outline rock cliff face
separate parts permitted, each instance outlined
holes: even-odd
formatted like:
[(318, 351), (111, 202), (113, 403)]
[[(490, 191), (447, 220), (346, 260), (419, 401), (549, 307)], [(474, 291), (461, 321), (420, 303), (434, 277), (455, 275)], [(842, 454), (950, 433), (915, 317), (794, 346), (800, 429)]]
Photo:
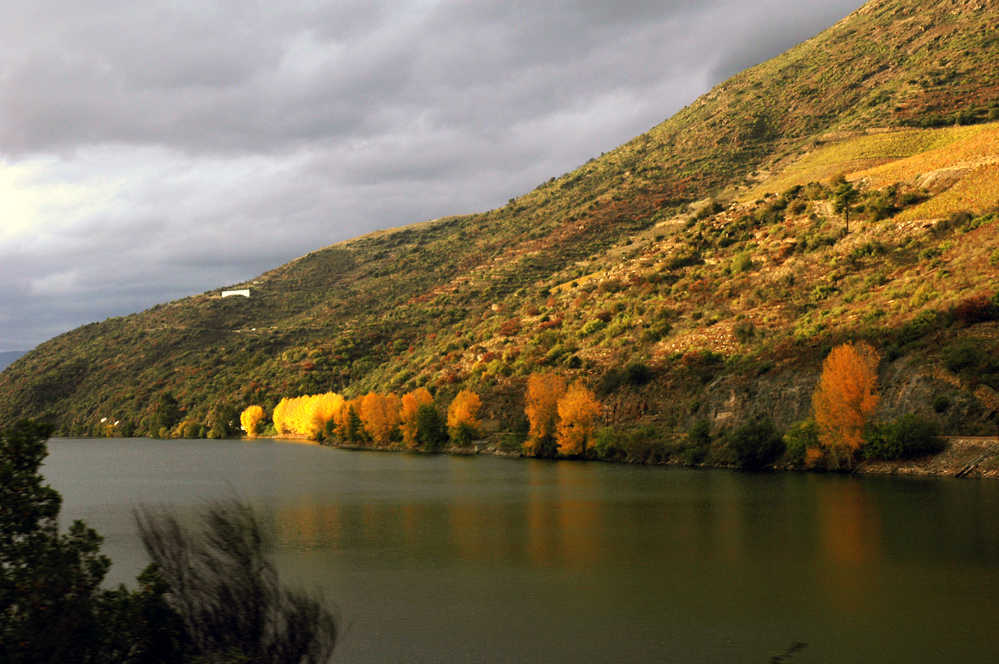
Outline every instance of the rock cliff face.
[[(942, 430), (952, 435), (994, 434), (996, 429), (997, 406), (986, 388), (971, 392), (946, 379), (942, 372), (916, 366), (910, 360), (901, 359), (882, 364), (879, 379), (882, 395), (875, 420), (889, 420), (910, 413), (939, 422)], [(820, 368), (803, 369), (799, 367), (792, 371), (772, 372), (756, 378), (725, 376), (717, 378), (706, 386), (698, 409), (687, 419), (707, 418), (715, 429), (731, 428), (751, 417), (769, 417), (780, 429), (785, 429), (795, 422), (811, 416), (811, 397), (819, 378)], [(934, 401), (941, 396), (946, 397), (948, 404), (938, 413), (934, 407)]]

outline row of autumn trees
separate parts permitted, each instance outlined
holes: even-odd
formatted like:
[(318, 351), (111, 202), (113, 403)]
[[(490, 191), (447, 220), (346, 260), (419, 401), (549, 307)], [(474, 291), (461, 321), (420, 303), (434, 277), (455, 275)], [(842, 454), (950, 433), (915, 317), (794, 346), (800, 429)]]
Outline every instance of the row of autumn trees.
[[(933, 452), (939, 445), (934, 426), (911, 416), (876, 425), (871, 422), (879, 403), (878, 380), (879, 353), (865, 341), (838, 345), (826, 357), (818, 384), (812, 396), (812, 418), (794, 424), (783, 437), (770, 423), (752, 422), (717, 439), (739, 466), (769, 465), (785, 453), (792, 464), (838, 469), (851, 466), (860, 458), (895, 458)], [(273, 410), (271, 435), (294, 435), (322, 441), (437, 451), (450, 442), (463, 447), (479, 436), (481, 399), (473, 390), (461, 390), (450, 403), (444, 417), (429, 390), (420, 388), (402, 395), (371, 393), (351, 399), (332, 393), (283, 399)], [(521, 449), (525, 455), (539, 457), (586, 457), (595, 449), (599, 458), (614, 458), (604, 440), (609, 429), (595, 436), (603, 405), (581, 379), (570, 383), (565, 376), (553, 372), (532, 374), (528, 379), (523, 403), (529, 427)], [(242, 428), (250, 436), (262, 434), (267, 415), (260, 406), (250, 406), (241, 415)], [(700, 432), (696, 424), (685, 439), (687, 448), (710, 441), (710, 433)], [(687, 463), (683, 442), (671, 453)], [(725, 461), (725, 453), (715, 460)]]
[[(280, 435), (297, 435), (316, 440), (382, 446), (401, 445), (408, 449), (438, 450), (450, 441), (458, 445), (467, 445), (479, 435), (481, 399), (475, 392), (467, 389), (460, 391), (449, 404), (444, 418), (430, 392), (423, 387), (401, 395), (372, 393), (350, 399), (334, 392), (281, 399), (271, 415), (273, 433)], [(530, 427), (523, 451), (530, 456), (552, 457), (557, 455), (582, 456), (593, 447), (594, 431), (602, 408), (594, 393), (580, 379), (570, 385), (564, 376), (550, 373), (531, 375), (525, 396), (525, 410)], [(267, 415), (260, 406), (254, 405), (244, 410), (240, 418), (242, 429), (250, 436), (262, 434)]]
[[(271, 416), (274, 433), (278, 435), (294, 435), (322, 441), (337, 441), (350, 444), (371, 443), (378, 446), (401, 444), (410, 449), (438, 450), (450, 438), (460, 444), (467, 444), (478, 435), (480, 424), (478, 414), (482, 404), (478, 395), (470, 390), (461, 390), (448, 407), (446, 421), (442, 416), (430, 392), (424, 388), (418, 388), (399, 397), (396, 393), (382, 394), (372, 392), (349, 400), (334, 392), (281, 399)], [(261, 434), (266, 414), (260, 406), (249, 406), (241, 415), (241, 427), (250, 436)]]

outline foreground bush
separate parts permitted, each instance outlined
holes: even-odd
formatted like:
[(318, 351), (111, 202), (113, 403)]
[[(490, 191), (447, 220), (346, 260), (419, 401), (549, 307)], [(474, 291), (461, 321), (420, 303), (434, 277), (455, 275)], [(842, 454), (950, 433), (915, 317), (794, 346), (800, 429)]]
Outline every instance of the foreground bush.
[(154, 664), (186, 661), (186, 641), (177, 616), (164, 602), (165, 585), (154, 569), (147, 569), (139, 578), (139, 590), (131, 591), (124, 586), (109, 591), (101, 586), (111, 561), (100, 553), (101, 536), (80, 521), (75, 521), (66, 534), (57, 529), (62, 497), (45, 483), (38, 469), (47, 453), (46, 441), (51, 429), (26, 421), (0, 433), (0, 662), (7, 664), (66, 664), (100, 662), (127, 664)]
[(741, 468), (750, 469), (762, 468), (773, 463), (784, 453), (786, 448), (783, 437), (770, 420), (766, 418), (749, 421), (727, 435), (729, 450), (732, 454), (736, 465)]
[(808, 419), (799, 421), (793, 424), (784, 435), (784, 441), (788, 458), (793, 463), (800, 464), (805, 462), (808, 450), (820, 450), (820, 433), (818, 425), (813, 418)]
[(214, 504), (206, 509), (198, 528), (184, 527), (172, 515), (145, 510), (137, 514), (142, 538), (154, 562), (138, 578), (138, 589), (100, 587), (111, 563), (99, 550), (102, 538), (79, 520), (64, 534), (57, 529), (62, 496), (44, 483), (39, 471), (51, 429), (25, 421), (0, 434), (0, 662), (11, 664), (226, 664), (257, 662), (272, 664), (317, 664), (329, 662), (338, 634), (332, 614), (321, 602), (307, 595), (284, 589), (268, 556), (261, 531), (249, 508), (233, 501)]
[(869, 426), (865, 434), (865, 443), (863, 449), (863, 456), (868, 459), (881, 459), (888, 460), (913, 458), (938, 453), (943, 450), (945, 443), (939, 436), (939, 426), (935, 423), (911, 414), (907, 414), (893, 421)]
[(289, 590), (279, 580), (277, 571), (268, 554), (269, 548), (251, 507), (234, 500), (212, 502), (203, 510), (197, 527), (182, 525), (175, 514), (144, 508), (135, 513), (144, 547), (171, 588), (166, 597), (170, 607), (180, 615), (188, 638), (202, 659), (208, 662), (266, 662), (270, 664), (318, 664), (330, 661), (337, 637), (336, 623), (330, 610), (317, 598), (303, 592)]

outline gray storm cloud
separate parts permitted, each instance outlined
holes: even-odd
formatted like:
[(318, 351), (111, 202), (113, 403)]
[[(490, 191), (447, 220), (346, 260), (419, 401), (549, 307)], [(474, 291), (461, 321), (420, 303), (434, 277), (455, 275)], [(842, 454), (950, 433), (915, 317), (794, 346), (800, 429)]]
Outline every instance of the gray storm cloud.
[(493, 0), (336, 1), (292, 0), (285, 2), (146, 0), (9, 0), (0, 29), (0, 351), (24, 349), (78, 325), (245, 279), (313, 249), (372, 230), (491, 208), (651, 128), (724, 78), (815, 34), (862, 4), (859, 0), (824, 0), (814, 3), (662, 0), (517, 2)]

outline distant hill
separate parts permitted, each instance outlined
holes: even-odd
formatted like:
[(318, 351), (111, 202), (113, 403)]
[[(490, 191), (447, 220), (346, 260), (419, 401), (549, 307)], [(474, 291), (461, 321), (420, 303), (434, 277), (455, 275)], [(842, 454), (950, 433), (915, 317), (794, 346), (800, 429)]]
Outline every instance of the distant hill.
[[(647, 424), (672, 433), (705, 419), (717, 430), (765, 414), (783, 428), (806, 415), (821, 360), (831, 346), (846, 339), (869, 338), (884, 355), (882, 417), (913, 411), (938, 420), (948, 433), (990, 431), (999, 406), (999, 335), (994, 298), (999, 289), (999, 124), (999, 2), (875, 0), (820, 35), (776, 58), (736, 75), (651, 131), (495, 210), (376, 233), (313, 252), (237, 287), (251, 289), (249, 300), (213, 291), (74, 330), (41, 345), (0, 378), (0, 426), (24, 415), (49, 419), (65, 433), (101, 433), (101, 418), (123, 421), (121, 433), (157, 433), (166, 403), (180, 421), (205, 424), (254, 402), (269, 409), (282, 397), (333, 390), (349, 394), (429, 386), (444, 402), (464, 385), (482, 393), (489, 432), (513, 431), (519, 426), (524, 380), (532, 371), (552, 369), (586, 378), (603, 395), (605, 423), (623, 431)], [(847, 181), (861, 194), (845, 211), (835, 193)]]
[(0, 371), (2, 371), (18, 359), (26, 354), (28, 351), (7, 351), (5, 352), (0, 352)]

